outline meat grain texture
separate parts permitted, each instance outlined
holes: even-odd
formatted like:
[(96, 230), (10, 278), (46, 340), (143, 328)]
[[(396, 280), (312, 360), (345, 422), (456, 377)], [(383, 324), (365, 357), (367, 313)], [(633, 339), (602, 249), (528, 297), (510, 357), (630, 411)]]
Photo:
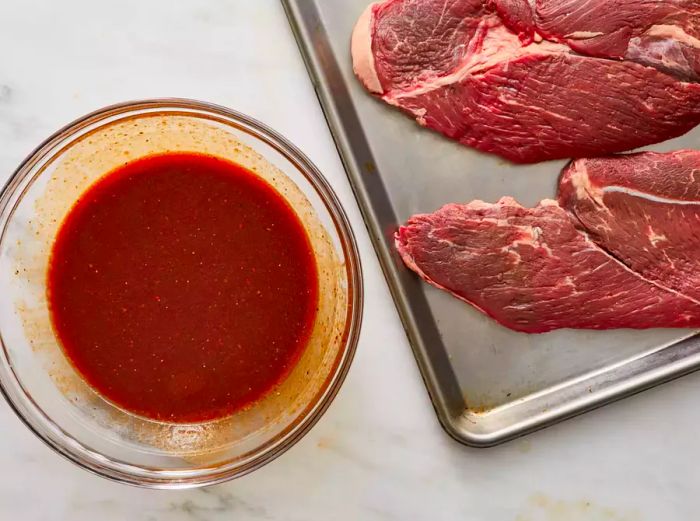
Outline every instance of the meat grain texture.
[(420, 123), (466, 145), (524, 164), (552, 159), (604, 155), (640, 147), (682, 135), (700, 122), (700, 7), (698, 0), (411, 0), (388, 0), (371, 4), (357, 22), (352, 39), (352, 53), (355, 73), (370, 92), (411, 115)]
[(573, 161), (564, 171), (560, 180), (559, 201), (544, 200), (536, 208), (524, 208), (509, 196), (493, 204), (476, 201), (464, 205), (450, 204), (431, 214), (413, 216), (396, 234), (396, 246), (406, 265), (428, 282), (459, 297), (514, 331), (541, 333), (562, 328), (607, 329), (617, 328), (700, 327), (700, 151), (680, 151), (666, 154), (648, 153)]

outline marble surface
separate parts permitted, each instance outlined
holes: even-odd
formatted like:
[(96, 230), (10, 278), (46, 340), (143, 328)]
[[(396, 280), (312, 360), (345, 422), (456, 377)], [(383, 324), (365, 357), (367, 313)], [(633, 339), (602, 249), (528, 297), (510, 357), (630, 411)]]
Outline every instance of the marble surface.
[(220, 103), (253, 115), (284, 133), (311, 157), (333, 184), (350, 215), (359, 240), (366, 276), (366, 318), (357, 357), (344, 387), (326, 415), (300, 443), (276, 461), (249, 476), (210, 489), (179, 492), (141, 490), (108, 482), (77, 468), (48, 449), (26, 429), (3, 402), (0, 407), (2, 449), (0, 455), (0, 520), (142, 521), (275, 520), (353, 520), (590, 521), (695, 520), (697, 487), (700, 483), (700, 409), (696, 405), (700, 390), (700, 374), (693, 375), (503, 446), (485, 451), (463, 447), (446, 436), (437, 422), (295, 43), (278, 0), (60, 0), (7, 0), (0, 11), (0, 182), (46, 136), (75, 117), (104, 105), (129, 99), (163, 96), (190, 97)]

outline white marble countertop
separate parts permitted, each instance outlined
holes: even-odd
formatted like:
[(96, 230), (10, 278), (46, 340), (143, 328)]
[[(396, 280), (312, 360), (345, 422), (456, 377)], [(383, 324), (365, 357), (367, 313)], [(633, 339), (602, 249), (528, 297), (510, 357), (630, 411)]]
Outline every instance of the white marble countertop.
[(348, 211), (359, 241), (366, 277), (366, 313), (359, 351), (346, 383), (329, 411), (302, 441), (276, 461), (247, 477), (208, 489), (178, 492), (143, 490), (115, 484), (80, 470), (48, 449), (24, 427), (4, 402), (0, 404), (2, 447), (0, 454), (0, 520), (36, 521), (190, 521), (262, 519), (300, 521), (329, 520), (606, 521), (681, 521), (696, 519), (696, 490), (700, 484), (700, 407), (700, 374), (690, 376), (497, 448), (482, 450), (466, 448), (449, 439), (438, 425), (331, 138), (278, 0), (18, 0), (3, 2), (0, 11), (0, 182), (45, 137), (72, 119), (107, 104), (137, 98), (172, 96), (204, 99), (243, 111), (278, 129), (307, 153), (332, 183)]

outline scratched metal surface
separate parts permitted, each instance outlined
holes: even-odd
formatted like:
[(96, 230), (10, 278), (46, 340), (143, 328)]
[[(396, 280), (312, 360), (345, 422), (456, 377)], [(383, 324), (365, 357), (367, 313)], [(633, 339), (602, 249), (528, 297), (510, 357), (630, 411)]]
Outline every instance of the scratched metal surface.
[[(449, 434), (472, 447), (494, 445), (700, 368), (700, 341), (688, 330), (609, 331), (605, 332), (563, 330), (541, 335), (529, 335), (509, 331), (457, 299), (422, 282), (404, 267), (391, 245), (395, 228), (414, 213), (430, 212), (447, 203), (481, 199), (491, 202), (509, 194), (525, 205), (535, 205), (540, 199), (555, 196), (557, 176), (565, 161), (519, 167), (459, 145), (421, 127), (403, 114), (368, 95), (352, 75), (349, 47), (351, 30), (369, 0), (282, 0), (350, 178), (439, 419)], [(652, 148), (659, 151), (700, 146), (700, 130)]]

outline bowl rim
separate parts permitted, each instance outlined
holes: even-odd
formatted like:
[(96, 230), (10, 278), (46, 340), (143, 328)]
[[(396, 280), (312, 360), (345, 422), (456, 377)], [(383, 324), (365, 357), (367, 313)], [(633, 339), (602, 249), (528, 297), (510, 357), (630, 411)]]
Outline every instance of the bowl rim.
[[(355, 236), (346, 213), (334, 190), (320, 171), (305, 154), (280, 133), (254, 118), (217, 104), (186, 98), (151, 98), (128, 101), (105, 106), (76, 119), (50, 135), (23, 159), (0, 190), (0, 240), (12, 212), (7, 210), (11, 199), (20, 184), (38, 163), (47, 158), (56, 145), (87, 127), (107, 119), (135, 112), (158, 114), (158, 110), (190, 111), (193, 115), (204, 113), (227, 119), (226, 123), (275, 149), (304, 176), (316, 192), (331, 217), (343, 251), (348, 282), (348, 302), (346, 308), (346, 323), (341, 350), (334, 367), (319, 394), (316, 402), (309, 405), (301, 414), (299, 420), (284, 432), (266, 449), (233, 466), (214, 467), (211, 473), (205, 468), (196, 472), (179, 470), (158, 470), (113, 460), (87, 447), (64, 431), (38, 406), (24, 389), (12, 370), (6, 344), (0, 331), (0, 392), (20, 420), (42, 441), (60, 455), (87, 471), (113, 481), (144, 488), (163, 489), (186, 489), (218, 484), (247, 474), (274, 460), (298, 442), (316, 424), (335, 398), (346, 377), (356, 352), (363, 317), (364, 295), (364, 282), (359, 252)], [(15, 383), (21, 392), (10, 392), (7, 385)]]

